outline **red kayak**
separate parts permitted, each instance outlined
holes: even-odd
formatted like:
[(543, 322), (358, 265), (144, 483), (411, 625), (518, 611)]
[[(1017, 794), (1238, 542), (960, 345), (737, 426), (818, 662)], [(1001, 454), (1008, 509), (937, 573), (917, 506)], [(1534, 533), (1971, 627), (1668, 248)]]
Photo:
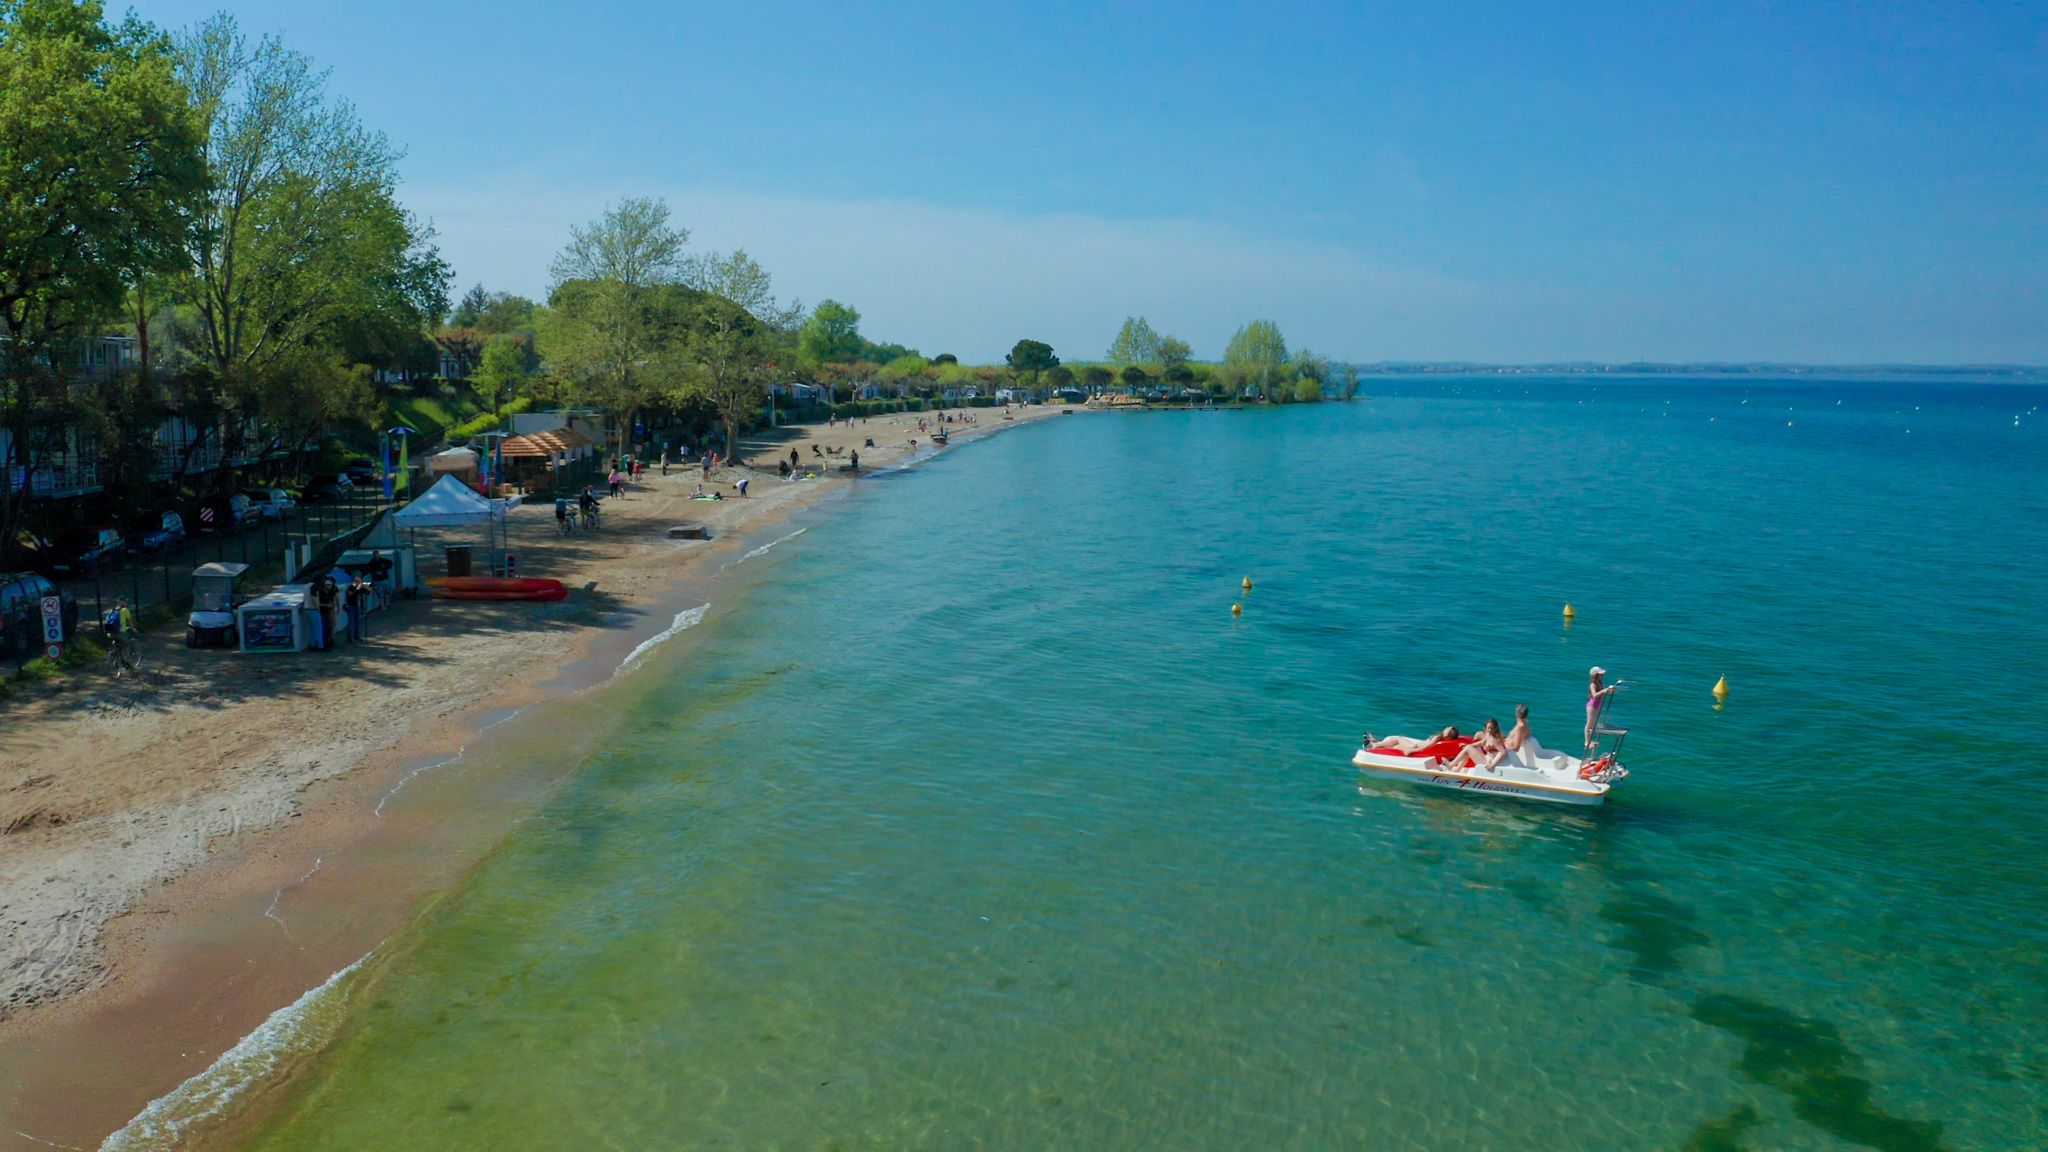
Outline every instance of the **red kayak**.
[(426, 581), (435, 598), (469, 600), (514, 601), (559, 601), (567, 598), (568, 590), (561, 581), (549, 578), (470, 576), (432, 578)]

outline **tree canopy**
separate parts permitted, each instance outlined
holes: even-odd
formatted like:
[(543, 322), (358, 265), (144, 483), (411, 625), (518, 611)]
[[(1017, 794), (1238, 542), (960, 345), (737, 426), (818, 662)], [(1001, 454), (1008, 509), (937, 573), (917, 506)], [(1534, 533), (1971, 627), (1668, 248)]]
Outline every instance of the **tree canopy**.
[(1160, 359), (1161, 337), (1151, 327), (1144, 317), (1127, 317), (1104, 357), (1113, 367), (1121, 368), (1136, 364), (1153, 363)]
[(1273, 381), (1284, 375), (1288, 366), (1288, 349), (1277, 324), (1269, 320), (1254, 320), (1240, 328), (1233, 336), (1226, 350), (1224, 364), (1241, 386), (1253, 382), (1259, 385), (1261, 398), (1270, 401)]

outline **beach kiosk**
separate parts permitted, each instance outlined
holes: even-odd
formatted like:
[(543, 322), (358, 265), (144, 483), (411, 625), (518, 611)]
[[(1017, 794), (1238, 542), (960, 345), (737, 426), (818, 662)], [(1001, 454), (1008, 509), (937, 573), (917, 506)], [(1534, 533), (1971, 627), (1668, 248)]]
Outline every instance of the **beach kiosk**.
[(242, 563), (213, 562), (199, 566), (192, 574), (193, 607), (189, 614), (186, 647), (229, 646), (234, 643), (237, 622), (236, 608), (244, 600), (238, 584), (250, 566)]
[(311, 606), (311, 584), (288, 584), (241, 604), (236, 610), (242, 652), (300, 652), (312, 645), (317, 626), (308, 616), (316, 610)]

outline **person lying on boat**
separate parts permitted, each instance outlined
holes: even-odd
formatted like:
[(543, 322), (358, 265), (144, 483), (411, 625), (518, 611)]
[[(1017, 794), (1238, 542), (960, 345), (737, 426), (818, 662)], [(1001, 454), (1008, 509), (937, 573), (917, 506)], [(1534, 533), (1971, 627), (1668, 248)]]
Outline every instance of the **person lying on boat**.
[(1366, 748), (1370, 751), (1389, 751), (1411, 754), (1441, 741), (1461, 739), (1461, 734), (1454, 724), (1429, 737), (1415, 738), (1396, 735), (1378, 739), (1368, 732), (1365, 737)]
[(1489, 718), (1474, 740), (1443, 765), (1447, 769), (1477, 768), (1490, 772), (1496, 771), (1498, 767), (1507, 757), (1509, 750), (1496, 719)]

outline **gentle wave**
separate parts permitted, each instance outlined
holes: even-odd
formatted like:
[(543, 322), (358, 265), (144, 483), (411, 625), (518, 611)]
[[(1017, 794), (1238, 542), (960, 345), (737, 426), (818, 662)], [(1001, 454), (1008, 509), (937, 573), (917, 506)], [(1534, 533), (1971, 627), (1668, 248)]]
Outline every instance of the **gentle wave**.
[(778, 545), (804, 534), (809, 528), (798, 528), (793, 532), (750, 550), (733, 563), (737, 564), (764, 555)]
[[(373, 811), (373, 815), (380, 818), (386, 805), (413, 779), (425, 772), (448, 766), (462, 760), (471, 745), (466, 743), (452, 755), (417, 767), (402, 778), (382, 796)], [(529, 705), (514, 710), (500, 718), (479, 728), (476, 735), (480, 736), (496, 727), (513, 720), (533, 706)]]
[(194, 1124), (223, 1114), (246, 1089), (275, 1073), (288, 1054), (313, 1050), (331, 1038), (345, 1017), (345, 996), (338, 993), (344, 981), (370, 958), (372, 952), (345, 967), (276, 1012), (204, 1070), (155, 1100), (100, 1145), (101, 1152), (121, 1152), (175, 1147)]
[(701, 622), (710, 607), (708, 603), (676, 613), (670, 626), (636, 646), (625, 658), (614, 672), (614, 677), (632, 671), (648, 653), (685, 630)]

